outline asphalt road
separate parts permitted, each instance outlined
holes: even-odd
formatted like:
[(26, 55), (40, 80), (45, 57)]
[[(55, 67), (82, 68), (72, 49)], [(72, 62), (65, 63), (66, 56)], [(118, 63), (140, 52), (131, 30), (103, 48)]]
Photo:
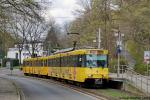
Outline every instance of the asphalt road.
[(17, 84), (22, 91), (24, 95), (25, 99), (26, 100), (96, 100), (96, 98), (92, 97), (82, 93), (80, 93), (71, 89), (51, 83), (47, 83), (39, 80), (35, 80), (28, 78), (12, 77), (11, 77)]
[(40, 80), (36, 80), (31, 78), (20, 77), (14, 76), (10, 76), (4, 75), (4, 74), (3, 72), (3, 77), (12, 79), (17, 85), (22, 92), (22, 95), (25, 100), (99, 100), (91, 96), (87, 95), (83, 93), (78, 92), (69, 88), (65, 87), (52, 83), (48, 83), (44, 81)]

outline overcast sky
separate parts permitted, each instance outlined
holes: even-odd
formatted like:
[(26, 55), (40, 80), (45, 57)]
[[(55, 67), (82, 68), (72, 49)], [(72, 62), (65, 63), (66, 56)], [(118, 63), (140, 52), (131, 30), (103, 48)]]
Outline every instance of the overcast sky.
[(73, 13), (73, 11), (77, 8), (79, 8), (79, 5), (77, 4), (77, 0), (51, 0), (53, 1), (52, 5), (48, 11), (46, 11), (47, 13), (47, 18), (50, 18), (50, 16), (54, 17), (56, 21), (56, 23), (61, 24), (62, 24), (69, 21), (73, 20), (75, 17)]

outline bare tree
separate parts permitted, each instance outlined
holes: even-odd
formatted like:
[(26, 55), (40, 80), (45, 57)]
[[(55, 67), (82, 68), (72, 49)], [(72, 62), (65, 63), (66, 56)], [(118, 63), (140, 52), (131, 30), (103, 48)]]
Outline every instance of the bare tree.
[(6, 15), (7, 17), (11, 17), (10, 14), (16, 13), (14, 14), (24, 15), (32, 17), (37, 17), (41, 18), (40, 17), (37, 12), (38, 10), (36, 9), (41, 9), (40, 5), (32, 0), (1, 0), (0, 3), (0, 9), (3, 14), (3, 16)]
[[(39, 14), (38, 10), (42, 9), (41, 8), (40, 4), (39, 4), (36, 2), (32, 0), (0, 0), (0, 27), (1, 35), (3, 31), (4, 35), (5, 35), (5, 33), (9, 33), (8, 34), (12, 32), (12, 33), (16, 33), (11, 35), (13, 35), (13, 37), (18, 37), (17, 38), (17, 39), (15, 38), (15, 39), (20, 42), (19, 43), (18, 47), (21, 48), (23, 47), (21, 45), (24, 40), (22, 42), (22, 38), (21, 34), (17, 34), (19, 33), (15, 31), (20, 31), (21, 27), (17, 27), (19, 26), (17, 21), (18, 21), (17, 17), (23, 16), (25, 19), (25, 17), (34, 18), (40, 20), (41, 20), (40, 14)], [(19, 52), (21, 52), (21, 49), (19, 49)], [(4, 40), (3, 45), (5, 42)], [(11, 27), (11, 32), (10, 30)], [(20, 26), (22, 26), (21, 24)], [(6, 36), (2, 36), (4, 37)], [(5, 50), (5, 47), (4, 48)]]
[(43, 36), (47, 34), (48, 30), (51, 26), (51, 23), (50, 22), (48, 23), (44, 21), (32, 20), (32, 19), (28, 21), (27, 22), (29, 26), (27, 29), (27, 34), (25, 36), (26, 42), (30, 44), (31, 44), (31, 51), (32, 49), (31, 53), (29, 49), (29, 53), (31, 54), (31, 57), (34, 57), (35, 51), (38, 51), (39, 47), (38, 49), (39, 43), (43, 43)]
[(14, 16), (17, 18), (14, 20), (8, 22), (10, 23), (7, 23), (7, 27), (8, 25), (7, 30), (7, 31), (11, 33), (11, 34), (15, 40), (15, 44), (16, 44), (19, 51), (19, 62), (21, 65), (21, 54), (24, 47), (24, 44), (26, 40), (27, 29), (29, 28), (29, 23), (26, 23), (27, 19), (26, 21), (25, 16)]

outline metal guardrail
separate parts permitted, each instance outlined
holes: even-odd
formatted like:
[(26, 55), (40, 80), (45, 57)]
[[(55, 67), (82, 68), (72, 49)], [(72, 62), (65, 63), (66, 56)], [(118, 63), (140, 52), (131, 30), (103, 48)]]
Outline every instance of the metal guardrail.
[(148, 94), (150, 94), (150, 77), (149, 76), (145, 76), (140, 74), (136, 72), (131, 69), (127, 69), (126, 72), (126, 79), (131, 82), (131, 84), (135, 85), (135, 87), (139, 89)]
[[(126, 65), (121, 65), (120, 68), (120, 78), (124, 78), (126, 81), (140, 90), (148, 95), (150, 95), (150, 76), (145, 76), (140, 74), (136, 72), (131, 68), (130, 68)], [(116, 70), (117, 73), (117, 68), (115, 65), (114, 67)]]

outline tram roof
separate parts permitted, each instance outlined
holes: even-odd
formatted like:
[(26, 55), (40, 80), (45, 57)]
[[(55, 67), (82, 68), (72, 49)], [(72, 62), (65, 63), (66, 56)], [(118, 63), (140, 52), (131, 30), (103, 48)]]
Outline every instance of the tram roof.
[(43, 57), (29, 58), (25, 59), (25, 61), (36, 60), (42, 60), (43, 59), (44, 60), (53, 58), (57, 58), (61, 56), (61, 57), (64, 56), (78, 55), (83, 54), (92, 54), (89, 52), (94, 51), (98, 51), (102, 53), (103, 54), (108, 54), (108, 50), (98, 49), (78, 49), (80, 50), (75, 50), (67, 52), (55, 54), (49, 56)]

